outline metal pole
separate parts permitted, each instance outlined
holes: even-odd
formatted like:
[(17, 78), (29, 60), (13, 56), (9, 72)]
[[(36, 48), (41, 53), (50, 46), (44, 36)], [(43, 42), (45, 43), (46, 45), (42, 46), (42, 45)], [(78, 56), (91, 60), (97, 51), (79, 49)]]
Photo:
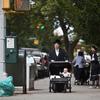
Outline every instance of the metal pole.
[(5, 42), (4, 44), (5, 40), (6, 27), (6, 23), (5, 20), (6, 22), (5, 18), (5, 14), (2, 8), (3, 8), (3, 0), (0, 0), (0, 79), (2, 79), (2, 75), (4, 71), (5, 73)]
[(27, 90), (26, 85), (27, 87), (26, 80), (26, 49), (24, 52), (24, 56), (23, 69), (23, 94), (27, 94)]

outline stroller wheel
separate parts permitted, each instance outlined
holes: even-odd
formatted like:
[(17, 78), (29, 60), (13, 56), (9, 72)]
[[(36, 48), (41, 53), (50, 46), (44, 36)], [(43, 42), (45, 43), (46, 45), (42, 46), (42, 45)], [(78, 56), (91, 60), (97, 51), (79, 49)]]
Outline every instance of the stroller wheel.
[(69, 90), (70, 94), (71, 92), (71, 87)]
[(68, 92), (67, 91), (67, 87), (65, 83), (64, 88), (64, 93)]
[(49, 87), (49, 92), (51, 92), (51, 87)]
[(56, 86), (57, 85), (53, 84), (53, 90), (55, 94), (56, 92)]
[(51, 81), (49, 84), (49, 92), (51, 92), (52, 86)]
[(69, 91), (71, 94), (71, 83), (69, 87)]
[(78, 85), (78, 81), (76, 79), (74, 82), (74, 85)]
[(87, 85), (89, 85), (89, 81), (87, 81)]

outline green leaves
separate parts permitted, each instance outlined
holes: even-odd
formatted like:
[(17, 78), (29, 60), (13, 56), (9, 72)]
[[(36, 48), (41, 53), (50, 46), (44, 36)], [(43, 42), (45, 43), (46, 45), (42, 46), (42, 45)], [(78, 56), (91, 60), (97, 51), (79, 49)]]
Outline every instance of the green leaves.
[(57, 5), (57, 1), (55, 0), (47, 0), (45, 5), (43, 7), (42, 5), (41, 12), (43, 15), (49, 15), (57, 13), (56, 12)]
[[(94, 37), (97, 38), (99, 37), (100, 31), (100, 0), (36, 0), (35, 4), (31, 10), (31, 11), (26, 14), (11, 14), (7, 15), (7, 30), (9, 30), (15, 32), (19, 37), (20, 43), (19, 41), (20, 46), (24, 45), (27, 41), (30, 36), (32, 36), (33, 33), (36, 34), (37, 38), (41, 39), (39, 40), (44, 42), (46, 41), (42, 39), (44, 34), (44, 36), (48, 37), (47, 40), (48, 41), (49, 41), (54, 38), (50, 38), (54, 36), (52, 36), (53, 28), (53, 20), (55, 16), (60, 16), (58, 17), (62, 19), (63, 22), (63, 18), (64, 19), (68, 20), (69, 23), (73, 25), (76, 33), (78, 33), (78, 35), (81, 35), (85, 37), (86, 41), (91, 43), (92, 42), (100, 45), (99, 41), (100, 41), (99, 39), (96, 39), (95, 41)], [(45, 18), (45, 17), (47, 17), (46, 21)], [(21, 42), (22, 40), (23, 42), (23, 43)], [(50, 33), (52, 34), (47, 34)], [(38, 30), (37, 28), (38, 26)], [(48, 30), (47, 28), (48, 26)], [(89, 41), (88, 39), (89, 37)]]

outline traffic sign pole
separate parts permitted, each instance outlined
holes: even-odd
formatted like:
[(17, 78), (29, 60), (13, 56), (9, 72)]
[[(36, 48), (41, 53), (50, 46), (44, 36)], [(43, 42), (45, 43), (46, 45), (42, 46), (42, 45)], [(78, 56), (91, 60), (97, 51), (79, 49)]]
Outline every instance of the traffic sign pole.
[(2, 8), (3, 8), (3, 0), (0, 0), (0, 79), (2, 79), (2, 75), (4, 71), (5, 73), (5, 42), (4, 44), (5, 40), (6, 27), (6, 23), (5, 20), (6, 22), (5, 18), (5, 14)]

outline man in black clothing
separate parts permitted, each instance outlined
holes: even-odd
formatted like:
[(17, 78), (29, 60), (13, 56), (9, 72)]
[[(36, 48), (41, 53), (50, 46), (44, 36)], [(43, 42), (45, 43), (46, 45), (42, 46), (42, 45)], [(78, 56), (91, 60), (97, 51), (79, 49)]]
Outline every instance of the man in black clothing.
[[(67, 66), (63, 63), (59, 64), (61, 63), (57, 63), (55, 64), (56, 61), (60, 62), (58, 61), (68, 61), (68, 57), (67, 54), (64, 49), (60, 48), (61, 43), (60, 40), (56, 40), (54, 43), (54, 48), (50, 51), (49, 56), (49, 62), (53, 62), (50, 64), (52, 66), (49, 66), (49, 69), (51, 73), (49, 74), (54, 75), (59, 75), (59, 73), (63, 70), (62, 67), (65, 66)], [(55, 87), (56, 89), (54, 90), (58, 91), (62, 91), (64, 88), (64, 84), (60, 84), (62, 83), (58, 84), (60, 83), (56, 84)], [(54, 64), (53, 65), (53, 63), (54, 63)]]
[[(91, 77), (90, 78), (92, 82), (92, 86), (95, 86), (97, 89), (99, 85), (99, 77), (100, 71), (99, 73), (100, 69), (100, 65), (98, 59), (97, 53), (97, 49), (96, 46), (92, 46), (91, 49), (92, 53), (91, 51)], [(95, 85), (96, 82), (96, 87)]]
[(51, 50), (49, 54), (49, 60), (50, 62), (57, 61), (67, 61), (68, 59), (67, 53), (66, 53), (64, 49), (60, 48), (61, 43), (60, 40), (56, 40), (54, 43), (54, 49)]

